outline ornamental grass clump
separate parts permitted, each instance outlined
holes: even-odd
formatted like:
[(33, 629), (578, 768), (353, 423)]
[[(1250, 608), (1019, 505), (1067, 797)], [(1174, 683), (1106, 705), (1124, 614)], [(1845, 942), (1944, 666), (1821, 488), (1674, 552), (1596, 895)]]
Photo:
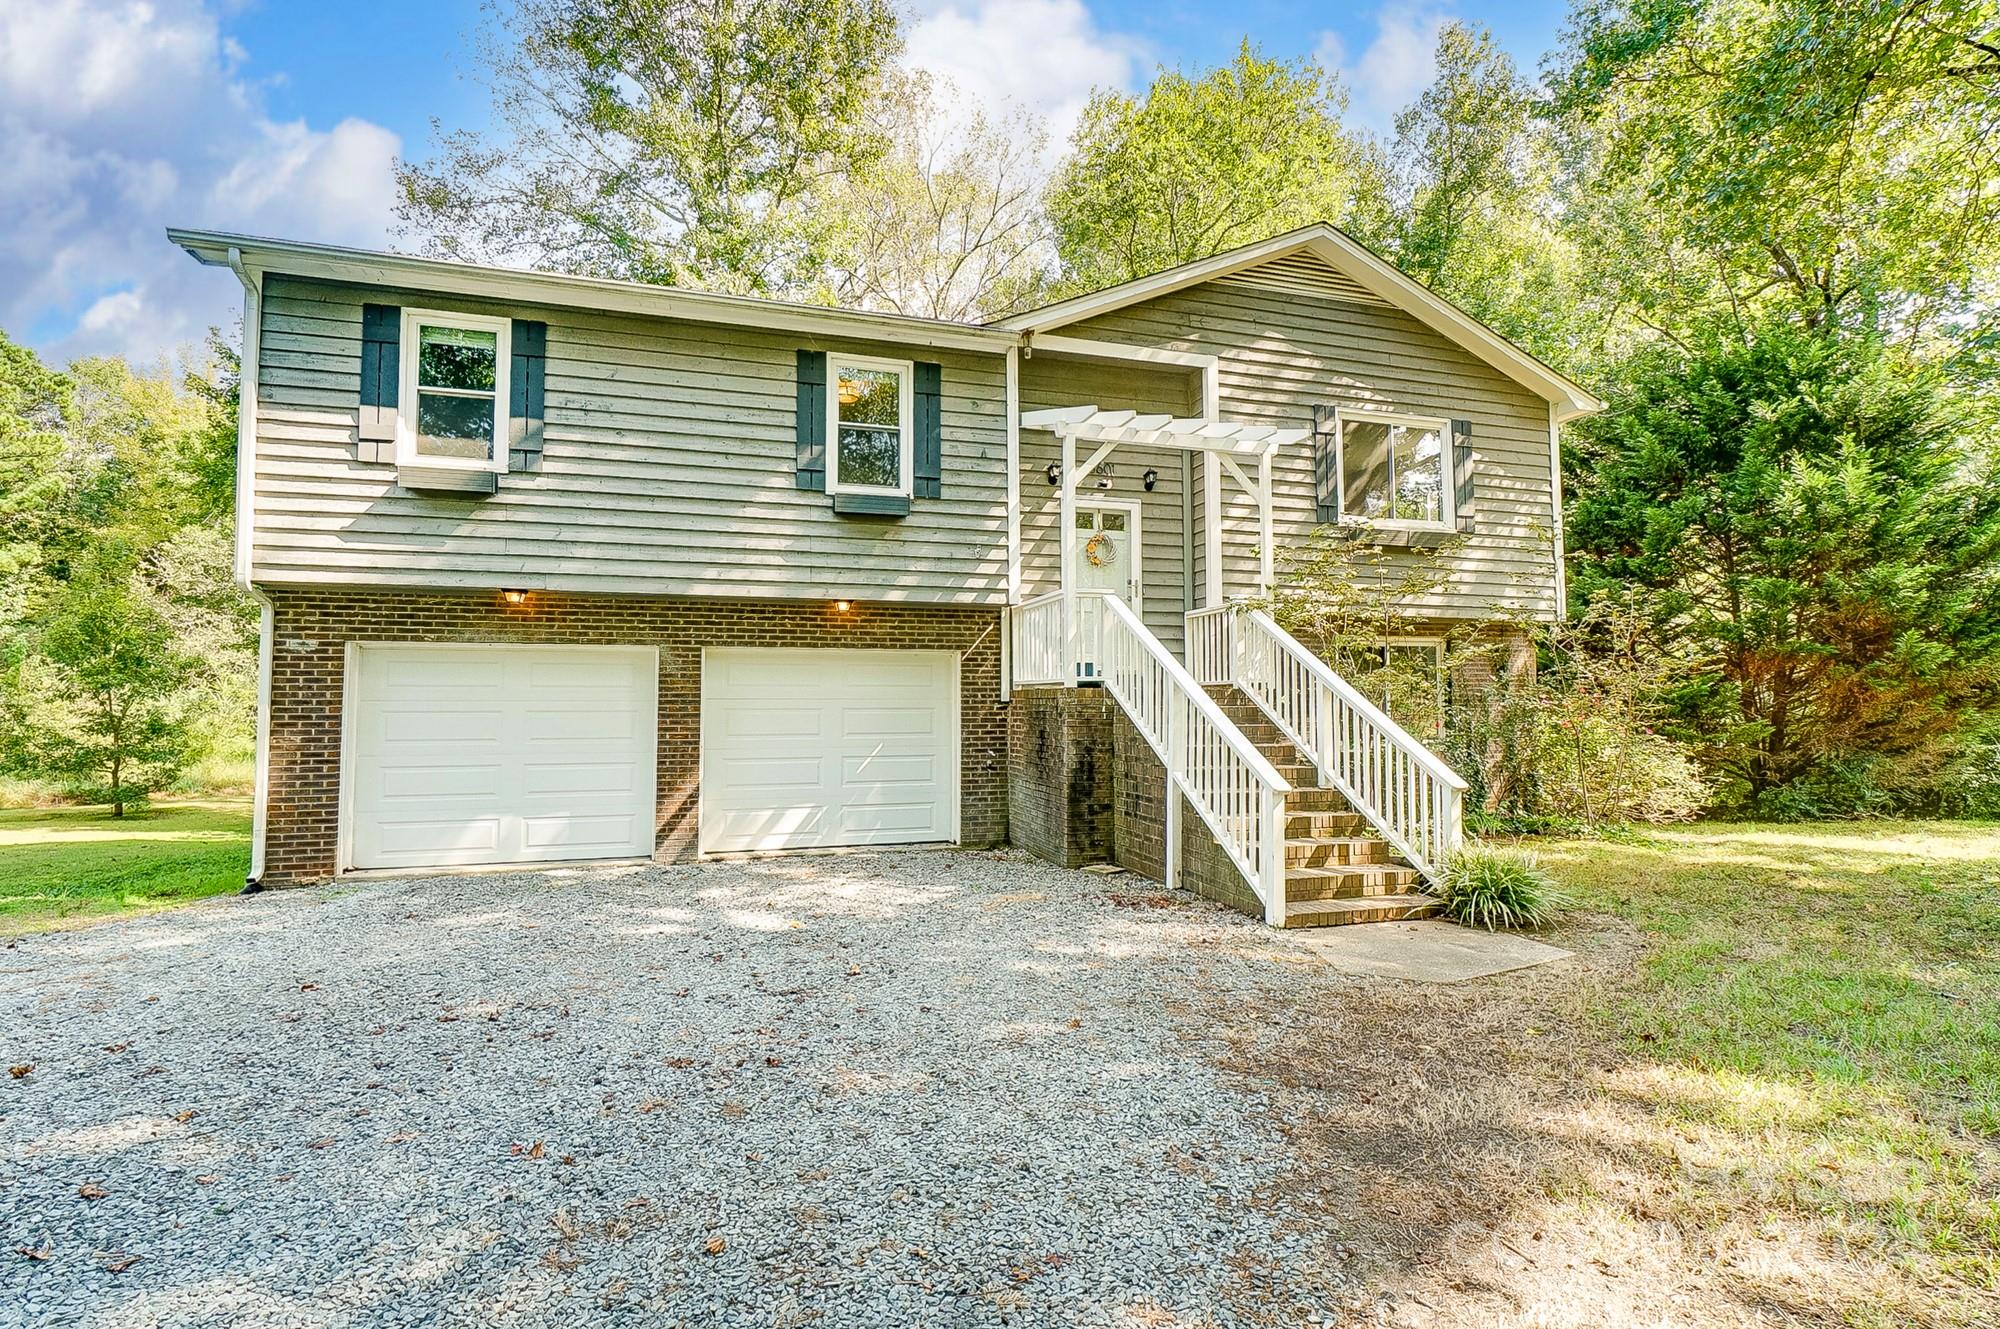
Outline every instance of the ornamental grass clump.
[(1541, 928), (1554, 920), (1565, 903), (1553, 879), (1532, 856), (1473, 847), (1454, 856), (1434, 891), (1443, 904), (1443, 914), (1462, 924), (1494, 930), (1501, 928)]

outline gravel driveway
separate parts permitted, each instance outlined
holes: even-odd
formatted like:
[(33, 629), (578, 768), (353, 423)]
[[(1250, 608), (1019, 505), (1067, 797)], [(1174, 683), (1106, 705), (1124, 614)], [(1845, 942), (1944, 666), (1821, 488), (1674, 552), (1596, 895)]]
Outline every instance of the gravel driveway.
[(1328, 1242), (1274, 1204), (1288, 1153), (1256, 1083), (1226, 1072), (1203, 1011), (1324, 982), (1283, 934), (1132, 878), (1064, 872), (1009, 854), (907, 852), (710, 865), (386, 880), (249, 897), (19, 942), (0, 952), (0, 1037), (6, 1064), (34, 1067), (0, 1085), (0, 1322), (9, 1325), (1111, 1325), (1296, 1324), (1334, 1316), (1343, 1282), (1318, 1274)]

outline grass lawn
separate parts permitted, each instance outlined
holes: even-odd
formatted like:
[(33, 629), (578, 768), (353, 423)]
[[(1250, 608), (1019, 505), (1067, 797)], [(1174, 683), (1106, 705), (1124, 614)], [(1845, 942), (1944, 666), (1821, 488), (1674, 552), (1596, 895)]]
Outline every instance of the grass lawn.
[(248, 866), (250, 821), (247, 803), (240, 800), (159, 801), (151, 809), (114, 819), (105, 808), (0, 808), (0, 935), (15, 935), (111, 915), (154, 910), (242, 888)]
[(1875, 823), (1807, 826), (1703, 824), (1609, 839), (1530, 842), (1578, 907), (1549, 939), (1577, 952), (1573, 961), (1451, 987), (1376, 986), (1280, 1017), (1275, 1034), (1247, 1028), (1243, 1047), (1290, 1092), (1280, 1104), (1329, 1207), (1367, 1235), (1384, 1260), (1375, 1274), (1433, 1309), (1424, 1325), (2000, 1325), (2000, 827), (1963, 823)]

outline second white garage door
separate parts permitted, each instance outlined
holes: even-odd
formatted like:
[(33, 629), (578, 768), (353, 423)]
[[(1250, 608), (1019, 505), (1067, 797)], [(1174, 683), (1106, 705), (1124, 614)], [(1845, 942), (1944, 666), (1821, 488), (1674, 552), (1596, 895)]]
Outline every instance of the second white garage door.
[(704, 852), (736, 852), (951, 841), (957, 839), (958, 701), (957, 655), (950, 652), (767, 649), (706, 651), (703, 664), (700, 846)]

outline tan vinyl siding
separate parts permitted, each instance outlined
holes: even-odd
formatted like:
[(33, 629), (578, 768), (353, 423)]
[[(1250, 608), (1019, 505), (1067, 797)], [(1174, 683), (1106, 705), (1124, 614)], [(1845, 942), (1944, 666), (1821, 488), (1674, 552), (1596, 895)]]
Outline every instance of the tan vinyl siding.
[[(1107, 459), (1114, 475), (1109, 488), (1097, 489), (1095, 472), (1077, 493), (1080, 506), (1096, 497), (1140, 502), (1142, 618), (1172, 653), (1180, 654), (1187, 600), (1184, 450), (1121, 445)], [(1199, 379), (1185, 372), (1037, 354), (1021, 363), (1022, 411), (1086, 404), (1184, 416), (1199, 413)], [(1060, 586), (1059, 491), (1047, 482), (1047, 467), (1060, 460), (1060, 446), (1047, 430), (1023, 430), (1020, 437), (1024, 598)], [(1142, 476), (1149, 467), (1159, 472), (1154, 491), (1145, 491)], [(1079, 464), (1095, 448), (1079, 445)]]
[[(801, 335), (553, 307), (518, 306), (273, 277), (266, 282), (257, 445), (255, 576), (270, 583), (448, 588), (514, 586), (597, 593), (1001, 603), (1006, 591), (1004, 359), (1000, 356), (867, 342), (815, 342)], [(395, 487), (395, 468), (355, 460), (362, 303), (368, 302), (536, 318), (548, 322), (544, 452), (537, 468), (501, 476), (499, 493), (480, 499), (421, 497)], [(944, 392), (942, 498), (919, 500), (901, 521), (837, 517), (826, 495), (794, 486), (796, 351), (802, 346), (942, 364)]]
[[(1548, 618), (1555, 610), (1548, 403), (1400, 310), (1241, 281), (1210, 282), (1059, 329), (1065, 335), (1219, 356), (1220, 411), (1225, 419), (1310, 428), (1313, 403), (1362, 405), (1472, 421), (1475, 464), (1475, 525), (1462, 545), (1447, 556), (1452, 575), (1440, 592), (1411, 607), (1458, 619), (1525, 614)], [(1316, 495), (1311, 448), (1304, 445), (1280, 452), (1273, 475), (1279, 553), (1300, 547), (1316, 524)], [(1257, 508), (1251, 498), (1225, 473), (1223, 480), (1225, 594), (1238, 597), (1256, 592)]]

